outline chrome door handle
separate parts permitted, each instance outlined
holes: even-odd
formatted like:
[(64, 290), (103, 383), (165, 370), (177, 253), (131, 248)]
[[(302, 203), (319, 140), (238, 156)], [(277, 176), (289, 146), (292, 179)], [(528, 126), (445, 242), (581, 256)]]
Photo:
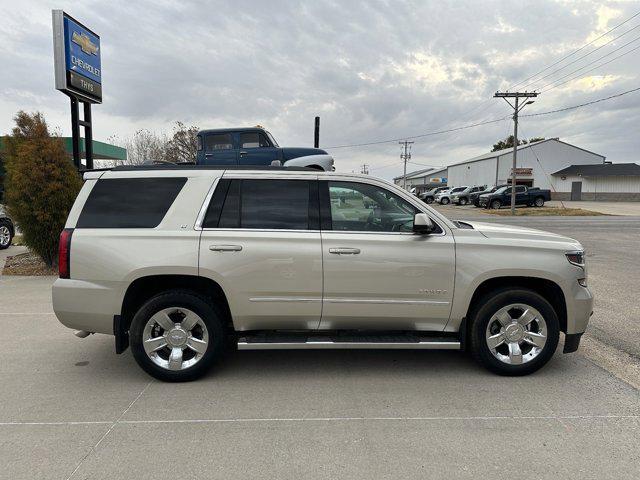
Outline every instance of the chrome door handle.
[(329, 249), (329, 253), (334, 254), (346, 254), (351, 255), (360, 254), (361, 250), (358, 248), (351, 248), (339, 247), (337, 248), (331, 248)]
[(241, 156), (246, 154), (249, 152), (245, 151), (241, 151), (239, 152)]
[(212, 251), (240, 251), (242, 250), (242, 246), (238, 245), (210, 245), (209, 249)]

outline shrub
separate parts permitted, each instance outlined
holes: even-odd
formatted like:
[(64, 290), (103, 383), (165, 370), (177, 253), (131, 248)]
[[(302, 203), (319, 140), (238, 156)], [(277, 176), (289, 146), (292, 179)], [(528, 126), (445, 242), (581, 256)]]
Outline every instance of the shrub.
[(61, 139), (50, 133), (44, 117), (39, 113), (29, 114), (20, 110), (14, 118), (16, 124), (7, 140), (6, 150), (4, 158), (6, 171), (4, 200), (9, 213), (22, 232), (24, 244), (40, 256), (47, 265), (53, 267), (57, 267), (57, 251), (60, 232), (64, 227), (65, 220), (82, 185), (82, 180), (68, 157)]

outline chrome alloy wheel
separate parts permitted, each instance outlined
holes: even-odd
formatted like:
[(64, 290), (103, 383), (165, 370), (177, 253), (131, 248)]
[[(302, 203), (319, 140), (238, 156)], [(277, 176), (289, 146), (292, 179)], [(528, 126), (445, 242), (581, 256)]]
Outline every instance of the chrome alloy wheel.
[(0, 226), (0, 246), (4, 247), (8, 246), (11, 238), (11, 234), (9, 228), (5, 226)]
[(508, 364), (517, 365), (526, 363), (537, 357), (543, 350), (547, 340), (547, 325), (543, 317), (538, 310), (528, 305), (522, 304), (511, 304), (500, 309), (489, 320), (486, 331), (486, 342), (493, 356), (502, 362)]
[(172, 307), (158, 311), (146, 323), (143, 333), (143, 347), (149, 358), (157, 365), (168, 370), (183, 370), (191, 367), (201, 360), (207, 349), (209, 342), (209, 335), (204, 322), (200, 316), (188, 309), (180, 307)]

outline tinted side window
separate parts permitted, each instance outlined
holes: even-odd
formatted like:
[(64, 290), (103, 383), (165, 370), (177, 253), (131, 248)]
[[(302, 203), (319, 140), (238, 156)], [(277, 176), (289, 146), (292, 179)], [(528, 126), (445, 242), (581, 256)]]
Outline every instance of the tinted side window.
[(186, 178), (163, 178), (140, 178), (106, 179), (98, 180), (91, 192), (82, 210), (75, 228), (154, 228), (158, 226), (187, 180)]
[(218, 228), (280, 229), (293, 229), (298, 230), (317, 229), (317, 202), (313, 199), (317, 197), (317, 191), (314, 184), (312, 189), (311, 182), (304, 180), (246, 180), (232, 180), (221, 212)]
[(240, 134), (240, 148), (250, 148), (271, 147), (265, 135), (259, 132), (248, 132)]
[(367, 184), (351, 182), (328, 182), (332, 230), (378, 232), (412, 232), (414, 216), (419, 211), (410, 204), (396, 195), (382, 188)]
[(205, 137), (206, 138), (205, 143), (206, 151), (210, 151), (225, 150), (233, 149), (233, 143), (231, 134), (210, 134)]
[(525, 191), (525, 187), (523, 186), (516, 186), (516, 193), (523, 193)]

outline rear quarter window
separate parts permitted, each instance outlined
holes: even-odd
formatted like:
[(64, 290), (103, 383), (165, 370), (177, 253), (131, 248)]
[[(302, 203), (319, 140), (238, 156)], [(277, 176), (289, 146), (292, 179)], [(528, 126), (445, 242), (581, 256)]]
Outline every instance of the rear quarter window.
[(99, 179), (90, 193), (80, 214), (76, 228), (154, 228), (158, 226), (186, 182), (188, 178), (170, 178), (163, 177), (155, 178)]

